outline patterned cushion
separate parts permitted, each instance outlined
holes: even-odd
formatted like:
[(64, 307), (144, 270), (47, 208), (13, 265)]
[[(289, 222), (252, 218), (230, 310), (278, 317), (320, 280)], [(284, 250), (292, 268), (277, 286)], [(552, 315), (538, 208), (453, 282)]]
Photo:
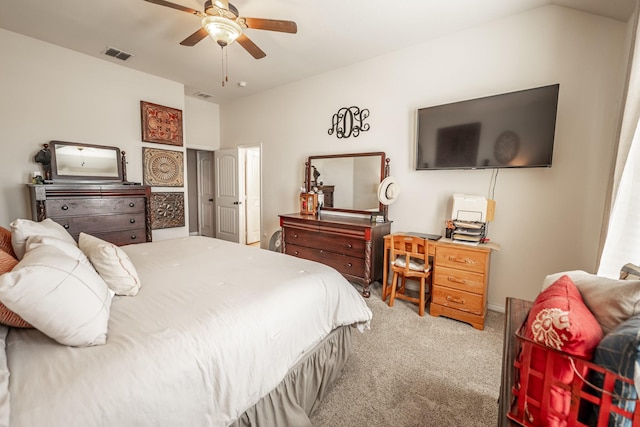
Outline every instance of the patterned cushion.
[[(595, 352), (594, 362), (626, 378), (633, 379), (639, 374), (638, 369), (640, 365), (640, 316), (634, 316), (621, 324), (602, 339)], [(634, 386), (626, 383), (616, 382), (614, 392), (625, 399), (614, 399), (613, 403), (619, 407), (633, 413), (636, 403), (637, 393)], [(633, 421), (611, 411), (608, 426), (631, 427)], [(598, 386), (602, 387), (602, 376), (598, 373), (592, 381)]]
[[(9, 326), (21, 328), (33, 328), (30, 324), (22, 319), (22, 318), (10, 310), (3, 304), (0, 301), (0, 323)], [(5, 273), (10, 272), (18, 264), (18, 260), (9, 254), (3, 251), (0, 251), (0, 276)]]
[[(590, 360), (603, 335), (602, 330), (594, 316), (585, 305), (579, 292), (572, 280), (566, 275), (564, 275), (538, 295), (530, 311), (525, 326), (524, 333), (525, 337), (542, 345), (575, 356)], [(561, 414), (568, 415), (570, 403), (570, 391), (554, 386), (550, 391), (550, 405)], [(574, 372), (569, 362), (555, 364), (553, 376), (565, 384), (570, 384), (574, 376)], [(529, 411), (534, 420), (534, 425), (562, 425), (563, 421), (551, 413), (546, 420), (541, 420), (539, 411), (534, 407), (530, 406)], [(531, 352), (532, 368), (543, 373), (546, 359), (546, 353), (543, 349), (532, 347)], [(530, 376), (530, 395), (535, 399), (540, 401), (543, 391), (541, 380)]]
[(15, 254), (12, 246), (11, 237), (11, 231), (5, 228), (0, 227), (0, 250), (5, 252), (9, 254), (15, 258), (17, 258)]

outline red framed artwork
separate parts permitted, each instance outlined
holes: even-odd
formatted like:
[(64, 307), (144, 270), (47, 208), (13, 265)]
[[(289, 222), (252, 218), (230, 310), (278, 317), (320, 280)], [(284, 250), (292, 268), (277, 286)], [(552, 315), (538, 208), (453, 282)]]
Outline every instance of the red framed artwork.
[(142, 141), (179, 146), (183, 146), (183, 128), (182, 111), (180, 110), (144, 101), (140, 101), (141, 107), (142, 131)]

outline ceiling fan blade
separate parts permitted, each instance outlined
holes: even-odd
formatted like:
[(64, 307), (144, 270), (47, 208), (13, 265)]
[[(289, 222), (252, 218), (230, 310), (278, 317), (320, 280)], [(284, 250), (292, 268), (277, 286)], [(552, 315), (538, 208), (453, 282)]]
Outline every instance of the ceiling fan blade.
[(198, 16), (204, 17), (203, 13), (194, 9), (163, 0), (145, 0), (145, 1), (159, 5), (175, 9), (189, 13)]
[(265, 57), (266, 53), (263, 51), (252, 41), (243, 33), (236, 41), (248, 52), (256, 59), (260, 59)]
[(203, 28), (200, 28), (181, 42), (180, 41), (180, 45), (187, 46), (193, 46), (208, 36), (208, 32)]
[(238, 19), (243, 20), (247, 27), (247, 28), (274, 31), (289, 33), (293, 34), (297, 33), (297, 24), (292, 21), (278, 20), (255, 18), (249, 18), (243, 17)]

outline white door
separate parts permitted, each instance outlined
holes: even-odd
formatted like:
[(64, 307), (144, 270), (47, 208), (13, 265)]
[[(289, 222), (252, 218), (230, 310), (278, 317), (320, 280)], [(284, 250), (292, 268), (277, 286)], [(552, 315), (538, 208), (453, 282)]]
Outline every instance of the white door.
[(199, 230), (201, 236), (214, 237), (215, 233), (214, 214), (214, 190), (213, 185), (214, 181), (213, 166), (213, 153), (206, 151), (197, 151), (198, 188), (198, 198), (199, 204), (198, 208)]
[(244, 209), (240, 209), (242, 204), (240, 188), (244, 188), (243, 176), (240, 172), (239, 159), (239, 152), (237, 148), (215, 151), (215, 175), (216, 225), (216, 237), (221, 239), (239, 243), (244, 243), (245, 237), (245, 230)]
[(249, 244), (260, 241), (260, 155), (259, 148), (246, 149), (245, 160), (246, 190), (246, 228), (247, 232), (246, 243)]

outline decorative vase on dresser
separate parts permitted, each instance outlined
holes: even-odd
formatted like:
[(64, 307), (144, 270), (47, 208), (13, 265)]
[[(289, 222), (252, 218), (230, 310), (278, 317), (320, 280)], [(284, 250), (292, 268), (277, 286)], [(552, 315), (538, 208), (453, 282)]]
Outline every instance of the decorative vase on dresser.
[(390, 233), (390, 222), (376, 223), (364, 218), (324, 214), (319, 215), (306, 215), (295, 213), (279, 215), (282, 232), (283, 252), (290, 255), (315, 261), (325, 264), (334, 268), (348, 280), (363, 285), (363, 297), (370, 297), (370, 283), (382, 278), (383, 268), (384, 236)]

